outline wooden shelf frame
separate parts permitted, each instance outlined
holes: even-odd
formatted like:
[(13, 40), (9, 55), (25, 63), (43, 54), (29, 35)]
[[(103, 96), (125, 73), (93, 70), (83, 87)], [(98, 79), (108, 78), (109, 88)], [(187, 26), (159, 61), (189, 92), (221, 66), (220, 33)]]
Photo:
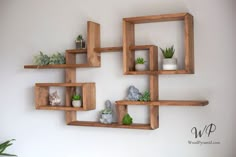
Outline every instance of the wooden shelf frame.
[[(123, 58), (130, 58), (128, 63), (129, 64), (125, 66), (128, 68), (126, 72), (123, 73), (126, 75), (157, 75), (158, 73), (158, 47), (154, 45), (139, 45), (135, 46), (130, 46), (129, 49), (132, 53), (126, 54), (127, 55)], [(148, 67), (149, 69), (145, 71), (135, 71), (135, 51), (139, 51), (137, 50), (148, 50), (149, 65)], [(125, 65), (125, 62), (124, 63)]]
[[(204, 106), (210, 103), (206, 100), (159, 100), (159, 74), (190, 74), (194, 73), (193, 34), (193, 16), (188, 13), (179, 13), (177, 14), (170, 14), (147, 16), (124, 18), (123, 21), (123, 46), (115, 47), (100, 47), (100, 25), (94, 22), (88, 21), (87, 26), (87, 49), (76, 49), (66, 50), (66, 64), (62, 65), (46, 65), (42, 66), (32, 65), (25, 65), (24, 68), (40, 69), (55, 68), (65, 68), (65, 83), (37, 83), (35, 86), (35, 96), (36, 108), (42, 110), (60, 110), (65, 111), (66, 122), (68, 125), (79, 126), (104, 127), (113, 128), (142, 129), (151, 130), (159, 128), (159, 106)], [(117, 122), (113, 122), (112, 124), (103, 124), (99, 122), (89, 121), (81, 121), (77, 119), (76, 111), (86, 111), (96, 109), (96, 90), (95, 83), (76, 83), (76, 68), (95, 67), (101, 67), (101, 60), (100, 53), (107, 52), (123, 52), (123, 66), (124, 74), (129, 75), (149, 75), (149, 82), (150, 102), (132, 101), (122, 100), (116, 101), (117, 117)], [(158, 47), (154, 45), (135, 45), (135, 33), (134, 26), (135, 24), (155, 22), (162, 22), (165, 21), (184, 21), (185, 39), (185, 69), (181, 70), (174, 70), (170, 71), (164, 70), (158, 70)], [(128, 105), (146, 105), (149, 109), (149, 120), (147, 124), (141, 124), (123, 125), (122, 120), (125, 114), (128, 113)], [(66, 89), (65, 100), (65, 106), (50, 106), (48, 100), (50, 86), (63, 87)], [(135, 63), (135, 50), (149, 50), (149, 70), (145, 71), (134, 71)], [(72, 107), (71, 103), (71, 99), (76, 87), (81, 87), (82, 91), (83, 107)], [(83, 64), (76, 64), (76, 54), (87, 54), (87, 63)]]
[[(95, 83), (36, 83), (35, 86), (35, 103), (36, 109), (45, 110), (54, 110), (73, 111), (81, 111), (92, 110), (96, 108), (96, 101), (95, 96), (96, 98), (95, 87)], [(49, 103), (49, 88), (51, 87), (65, 87), (66, 89), (66, 94), (67, 98), (64, 105), (62, 106), (51, 106)], [(72, 101), (72, 97), (77, 87), (80, 87), (82, 92), (82, 107), (74, 107), (71, 105)]]
[(159, 74), (194, 74), (194, 44), (193, 39), (194, 41), (193, 22), (193, 17), (191, 14), (187, 13), (179, 13), (175, 14), (167, 14), (159, 15), (145, 16), (137, 17), (123, 18), (123, 60), (124, 64), (123, 65), (123, 69), (124, 73), (129, 73), (129, 71), (133, 69), (132, 63), (129, 62), (134, 60), (133, 59), (133, 50), (129, 49), (130, 46), (134, 46), (135, 44), (135, 24), (151, 23), (156, 22), (177, 21), (184, 21), (184, 39), (185, 55), (184, 62), (185, 68), (181, 70), (181, 69), (173, 71), (171, 71), (159, 70)]

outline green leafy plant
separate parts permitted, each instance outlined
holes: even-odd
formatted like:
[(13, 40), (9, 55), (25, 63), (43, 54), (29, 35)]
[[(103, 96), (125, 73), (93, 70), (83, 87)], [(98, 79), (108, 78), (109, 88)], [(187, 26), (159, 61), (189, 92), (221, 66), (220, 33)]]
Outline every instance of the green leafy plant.
[(82, 41), (83, 40), (83, 36), (81, 34), (77, 36), (76, 41)]
[(6, 149), (7, 148), (13, 144), (11, 142), (15, 140), (13, 139), (11, 140), (9, 140), (5, 142), (0, 144), (0, 156), (16, 156), (16, 155), (4, 153), (4, 152)]
[(145, 91), (144, 94), (143, 93), (139, 99), (139, 101), (150, 101), (151, 100), (150, 97), (150, 93), (147, 91)]
[(75, 94), (72, 96), (72, 100), (81, 100), (81, 95), (77, 94)]
[(109, 109), (105, 108), (107, 109), (102, 110), (102, 114), (111, 114), (113, 112), (111, 111), (113, 110)]
[(65, 56), (62, 54), (58, 52), (54, 54), (50, 57), (49, 64), (65, 64)]
[(48, 55), (44, 54), (42, 54), (44, 53), (40, 51), (40, 54), (34, 57), (34, 64), (39, 65), (48, 65), (50, 60), (50, 57)]
[(145, 63), (144, 58), (140, 57), (139, 56), (136, 60), (136, 64), (144, 64)]
[(133, 121), (132, 117), (128, 114), (127, 114), (123, 117), (122, 122), (122, 124), (126, 125), (130, 125), (134, 122)]
[(160, 48), (165, 59), (166, 58), (172, 58), (174, 54), (175, 50), (173, 45), (169, 48), (164, 49)]

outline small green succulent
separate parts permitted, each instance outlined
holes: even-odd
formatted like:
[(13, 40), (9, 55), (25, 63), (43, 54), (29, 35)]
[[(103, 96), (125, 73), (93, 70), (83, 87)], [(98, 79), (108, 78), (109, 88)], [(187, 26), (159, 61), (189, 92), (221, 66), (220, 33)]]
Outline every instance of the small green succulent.
[(122, 124), (126, 125), (130, 125), (134, 122), (133, 121), (132, 117), (128, 114), (127, 114), (123, 117), (122, 122)]
[(166, 58), (172, 58), (174, 54), (175, 50), (173, 45), (169, 48), (164, 49), (160, 48), (165, 59)]
[(83, 36), (80, 34), (79, 36), (78, 34), (76, 41), (80, 41), (83, 40)]
[(146, 101), (146, 102), (151, 100), (150, 97), (150, 93), (147, 91), (145, 91), (144, 94), (143, 93), (139, 99), (139, 101)]
[(108, 108), (107, 110), (107, 108), (101, 111), (103, 115), (104, 114), (111, 114), (112, 112), (112, 110)]
[(34, 64), (41, 66), (42, 65), (48, 65), (50, 60), (50, 57), (48, 55), (44, 54), (42, 54), (44, 53), (40, 51), (40, 54), (34, 57)]
[(72, 100), (81, 100), (81, 95), (77, 94), (75, 94), (72, 96)]
[(16, 156), (16, 155), (4, 153), (4, 152), (6, 149), (7, 148), (13, 144), (11, 142), (15, 140), (13, 139), (11, 140), (9, 140), (5, 142), (0, 144), (0, 156)]
[(144, 64), (145, 63), (144, 58), (140, 57), (139, 56), (136, 60), (136, 64)]
[(62, 54), (58, 52), (54, 54), (50, 57), (49, 64), (65, 64), (66, 60), (65, 62), (65, 56)]

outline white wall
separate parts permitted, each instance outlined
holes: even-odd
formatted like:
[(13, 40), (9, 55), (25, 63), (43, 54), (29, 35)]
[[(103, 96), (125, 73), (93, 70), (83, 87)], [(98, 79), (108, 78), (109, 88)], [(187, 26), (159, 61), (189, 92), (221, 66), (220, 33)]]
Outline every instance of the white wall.
[[(7, 139), (16, 138), (14, 145), (7, 151), (17, 154), (21, 157), (47, 157), (51, 156), (64, 157), (99, 157), (104, 156), (123, 157), (135, 157), (152, 156), (167, 157), (171, 156), (190, 157), (211, 157), (231, 157), (236, 156), (235, 146), (235, 116), (236, 112), (235, 101), (235, 82), (236, 77), (235, 62), (236, 21), (234, 16), (236, 4), (234, 0), (208, 0), (202, 1), (174, 0), (128, 0), (102, 0), (98, 1), (88, 0), (84, 1), (80, 0), (20, 0), (0, 0), (0, 51), (1, 57), (0, 68), (1, 72), (0, 91), (0, 142)], [(168, 13), (175, 13), (178, 12), (189, 12), (194, 16), (195, 50), (195, 75), (160, 75), (160, 99), (208, 99), (211, 103), (205, 107), (160, 107), (160, 128), (154, 131), (84, 127), (66, 126), (64, 118), (64, 113), (60, 111), (39, 111), (34, 109), (34, 100), (33, 87), (35, 82), (64, 82), (64, 73), (62, 69), (33, 70), (23, 69), (23, 64), (30, 64), (34, 55), (38, 54), (40, 50), (48, 54), (58, 51), (62, 52), (67, 49), (73, 48), (76, 36), (81, 33), (86, 37), (86, 21), (91, 20), (101, 24), (101, 46), (118, 46), (122, 44), (122, 18), (127, 17)], [(96, 120), (98, 111), (104, 107), (105, 100), (109, 99), (113, 101), (124, 98), (127, 87), (132, 84), (144, 91), (147, 87), (147, 77), (126, 76), (122, 75), (122, 66), (121, 53), (103, 53), (102, 58), (102, 67), (97, 69), (77, 69), (77, 82), (95, 81), (97, 89), (97, 110), (78, 114), (79, 119)], [(183, 49), (181, 40), (182, 34), (177, 32), (182, 27), (178, 22), (172, 25), (162, 24), (137, 25), (137, 43), (144, 43), (164, 46), (176, 44), (177, 55)], [(217, 127), (216, 131), (207, 137), (195, 139), (190, 130), (195, 126), (199, 129), (213, 122)], [(146, 108), (138, 107), (131, 107), (130, 111), (136, 122), (147, 122)], [(217, 141), (221, 144), (193, 145), (188, 144), (189, 140), (211, 141)], [(181, 58), (181, 54), (176, 56)]]

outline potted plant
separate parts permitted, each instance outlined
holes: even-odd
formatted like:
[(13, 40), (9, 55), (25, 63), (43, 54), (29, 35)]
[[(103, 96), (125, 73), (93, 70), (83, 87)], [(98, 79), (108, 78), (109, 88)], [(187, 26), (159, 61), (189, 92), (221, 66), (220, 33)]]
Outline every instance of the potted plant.
[(177, 68), (177, 60), (178, 59), (174, 58), (173, 57), (175, 50), (173, 45), (169, 48), (163, 49), (161, 48), (162, 53), (164, 57), (163, 62), (163, 70), (176, 70)]
[(78, 49), (85, 48), (85, 42), (82, 35), (78, 35), (76, 41), (75, 39), (76, 45), (77, 50)]
[(111, 124), (113, 119), (112, 112), (112, 106), (111, 108), (112, 104), (110, 101), (111, 100), (107, 100), (105, 103), (105, 109), (101, 111), (101, 115), (100, 119), (99, 119), (101, 123), (106, 124)]
[(72, 105), (75, 107), (81, 107), (82, 105), (81, 99), (81, 95), (77, 94), (74, 94), (72, 97)]
[(142, 71), (146, 70), (146, 65), (143, 63), (147, 62), (143, 59), (145, 58), (139, 57), (137, 58), (135, 64), (136, 62), (135, 66), (135, 70), (138, 71)]

